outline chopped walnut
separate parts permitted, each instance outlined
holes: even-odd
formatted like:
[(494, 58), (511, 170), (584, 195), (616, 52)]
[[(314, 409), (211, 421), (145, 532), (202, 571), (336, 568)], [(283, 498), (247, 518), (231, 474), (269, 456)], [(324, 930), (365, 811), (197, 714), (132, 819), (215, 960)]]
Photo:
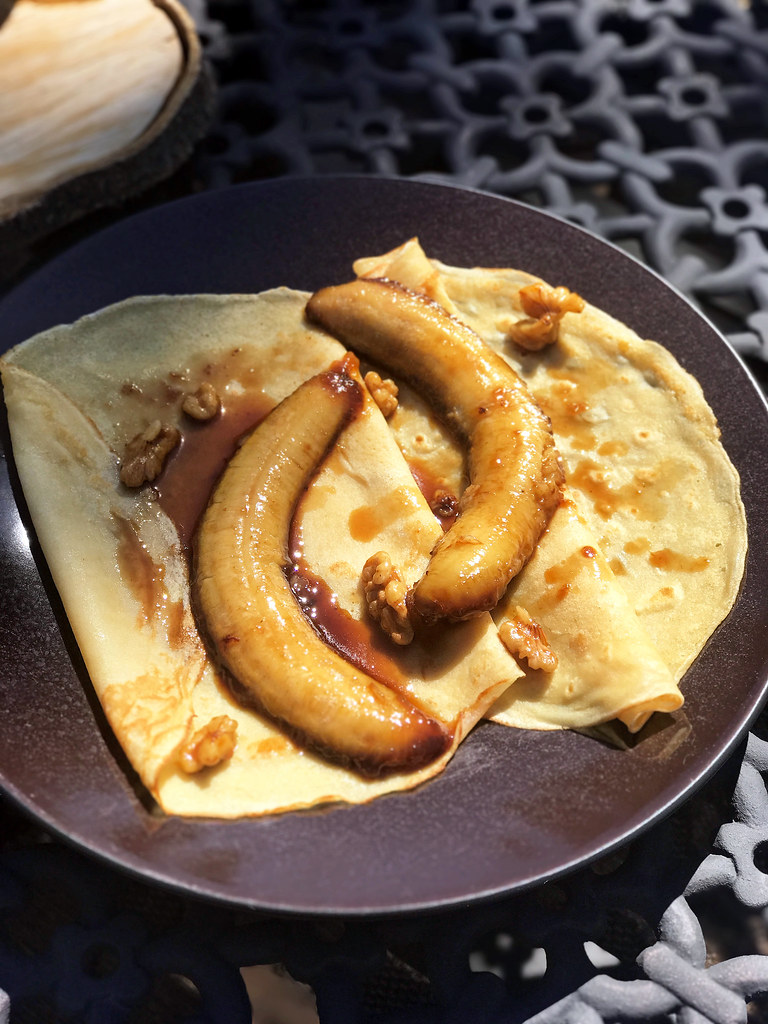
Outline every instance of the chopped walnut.
[(531, 669), (552, 673), (559, 662), (557, 656), (550, 646), (542, 627), (530, 617), (529, 613), (522, 607), (516, 605), (514, 617), (505, 619), (499, 627), (499, 635), (506, 648), (515, 656), (525, 659)]
[(459, 506), (459, 500), (453, 492), (443, 487), (437, 487), (434, 492), (430, 503), (430, 507), (433, 513), (440, 519), (448, 519), (457, 515)]
[(509, 339), (521, 347), (529, 351), (537, 351), (544, 347), (557, 341), (561, 319), (567, 312), (580, 313), (584, 307), (584, 302), (579, 295), (562, 286), (554, 287), (541, 283), (521, 287), (519, 294), (521, 305), (528, 318), (519, 321), (510, 327), (508, 335)]
[(390, 418), (396, 410), (398, 405), (398, 388), (394, 381), (388, 378), (383, 380), (376, 371), (370, 371), (365, 374), (364, 380), (365, 384), (385, 418)]
[(181, 436), (178, 429), (155, 420), (146, 429), (135, 436), (126, 446), (121, 464), (120, 481), (128, 487), (136, 488), (154, 480), (162, 470), (167, 455), (178, 445)]
[(383, 631), (397, 644), (403, 646), (409, 644), (413, 638), (413, 628), (409, 620), (406, 602), (407, 588), (398, 571), (392, 564), (388, 555), (384, 552), (378, 552), (367, 560), (363, 569), (362, 578), (367, 609), (371, 617), (380, 624)]
[(212, 419), (219, 411), (221, 407), (220, 398), (210, 382), (203, 381), (195, 391), (186, 394), (182, 403), (182, 411), (195, 420), (204, 421)]
[(236, 744), (237, 723), (226, 715), (222, 715), (213, 718), (193, 735), (180, 749), (178, 755), (178, 763), (182, 770), (188, 774), (194, 774), (205, 768), (215, 766), (231, 758), (234, 752)]

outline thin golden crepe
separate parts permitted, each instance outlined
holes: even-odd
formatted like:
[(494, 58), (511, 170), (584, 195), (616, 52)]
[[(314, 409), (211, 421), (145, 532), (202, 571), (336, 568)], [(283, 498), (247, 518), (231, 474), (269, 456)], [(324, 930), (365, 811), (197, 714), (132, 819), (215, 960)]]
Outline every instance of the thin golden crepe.
[[(440, 771), (466, 733), (521, 671), (501, 644), (488, 614), (447, 633), (438, 652), (417, 641), (397, 657), (409, 691), (426, 711), (452, 731), (454, 741), (446, 754), (422, 770), (370, 780), (303, 750), (266, 719), (237, 705), (217, 675), (192, 615), (187, 559), (177, 527), (150, 486), (130, 491), (118, 482), (118, 458), (128, 440), (158, 417), (202, 438), (207, 425), (192, 428), (179, 411), (180, 395), (203, 379), (214, 382), (226, 405), (263, 414), (310, 376), (336, 361), (345, 352), (337, 342), (302, 322), (305, 295), (283, 289), (257, 296), (139, 298), (111, 307), (72, 326), (52, 329), (11, 351), (1, 365), (15, 460), (35, 528), (92, 681), (112, 728), (142, 780), (167, 813), (224, 817), (269, 813), (334, 801), (363, 802), (390, 791), (410, 788)], [(364, 559), (386, 545), (409, 584), (422, 573), (440, 529), (401, 456), (377, 406), (370, 399), (343, 435), (308, 492), (301, 522), (306, 564), (333, 587), (341, 606), (360, 621), (366, 618), (359, 582)], [(238, 722), (234, 757), (216, 767), (191, 776), (179, 769), (178, 752), (195, 731), (222, 714)], [(389, 511), (374, 534), (363, 540), (349, 531), (352, 511), (386, 505)]]
[[(518, 289), (536, 279), (517, 271), (452, 269), (426, 257), (415, 240), (386, 255), (356, 263), (356, 273), (388, 277), (425, 292), (468, 323), (521, 373), (550, 417), (569, 478), (563, 500), (532, 558), (493, 614), (498, 625), (520, 604), (543, 626), (560, 662), (552, 675), (530, 670), (506, 653), (489, 614), (442, 631), (440, 645), (415, 643), (396, 655), (422, 707), (455, 731), (447, 755), (420, 772), (369, 780), (298, 748), (280, 729), (235, 702), (216, 675), (192, 615), (184, 531), (151, 487), (135, 492), (118, 485), (117, 462), (126, 442), (156, 417), (189, 430), (179, 411), (179, 394), (209, 379), (238, 412), (265, 411), (344, 354), (339, 344), (302, 321), (305, 295), (284, 289), (254, 296), (136, 298), (17, 346), (1, 363), (16, 463), (40, 541), (96, 689), (113, 729), (146, 786), (168, 813), (230, 817), (306, 807), (334, 800), (362, 802), (386, 792), (413, 787), (441, 770), (467, 732), (484, 713), (507, 725), (531, 728), (583, 728), (618, 718), (634, 732), (655, 712), (680, 708), (682, 674), (731, 606), (743, 571), (746, 533), (736, 474), (717, 439), (717, 427), (699, 388), (667, 353), (591, 307), (563, 319), (557, 346), (523, 356), (506, 339), (511, 323), (522, 318)], [(462, 451), (417, 395), (402, 387), (397, 411), (388, 424), (370, 399), (334, 449), (300, 505), (305, 561), (358, 623), (366, 620), (359, 573), (368, 554), (385, 549), (410, 584), (420, 577), (440, 529), (408, 470), (444, 480), (458, 493), (464, 484)], [(231, 760), (192, 777), (178, 769), (178, 752), (197, 728), (224, 713), (238, 721), (238, 743)], [(165, 473), (184, 461), (184, 447)]]
[[(357, 275), (387, 278), (428, 295), (471, 327), (519, 372), (552, 422), (556, 443), (566, 465), (566, 499), (556, 512), (531, 561), (514, 581), (493, 614), (499, 624), (520, 605), (542, 626), (559, 662), (553, 674), (530, 670), (496, 703), (491, 716), (502, 724), (528, 728), (584, 728), (617, 718), (635, 733), (654, 711), (673, 711), (683, 704), (678, 682), (733, 605), (743, 573), (748, 534), (737, 474), (720, 442), (718, 426), (699, 385), (666, 350), (591, 305), (562, 317), (557, 343), (537, 352), (524, 352), (509, 339), (511, 327), (526, 318), (519, 292), (540, 279), (515, 269), (452, 268), (427, 257), (415, 238), (387, 254), (356, 261)], [(418, 402), (405, 398), (390, 424), (404, 452), (461, 491), (460, 459), (448, 436), (431, 429)]]

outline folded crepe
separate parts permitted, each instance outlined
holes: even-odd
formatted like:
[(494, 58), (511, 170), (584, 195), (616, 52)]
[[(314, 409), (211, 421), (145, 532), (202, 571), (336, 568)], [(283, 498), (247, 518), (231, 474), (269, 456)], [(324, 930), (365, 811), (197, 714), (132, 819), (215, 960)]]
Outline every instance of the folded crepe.
[[(281, 289), (258, 296), (138, 298), (37, 336), (4, 357), (2, 373), (15, 461), (38, 537), (92, 681), (113, 730), (146, 787), (167, 813), (224, 817), (263, 814), (335, 801), (364, 802), (389, 791), (411, 788), (440, 771), (467, 732), (522, 670), (499, 642), (490, 614), (446, 632), (438, 652), (419, 640), (394, 655), (406, 693), (446, 728), (452, 740), (443, 755), (419, 770), (369, 778), (308, 751), (262, 714), (237, 704), (206, 647), (191, 604), (188, 550), (194, 525), (213, 483), (244, 432), (307, 379), (345, 355), (339, 343), (303, 323), (304, 294)], [(340, 606), (351, 618), (367, 623), (359, 575), (367, 558), (385, 545), (408, 583), (421, 574), (440, 528), (409, 471), (376, 404), (369, 398), (328, 458), (301, 505), (300, 521), (305, 565), (331, 585)], [(182, 430), (185, 440), (154, 485), (132, 490), (120, 484), (117, 465), (128, 441), (157, 419)], [(237, 742), (231, 759), (193, 775), (183, 770), (179, 758), (198, 730), (224, 716), (237, 724)], [(195, 391), (201, 380), (212, 383), (229, 411), (209, 424), (193, 424), (180, 411), (181, 395)], [(349, 530), (354, 509), (380, 508), (389, 503), (373, 535)]]
[[(106, 717), (143, 782), (166, 813), (223, 817), (273, 813), (336, 801), (359, 802), (418, 785), (442, 770), (464, 737), (483, 716), (523, 728), (582, 728), (617, 719), (636, 732), (654, 711), (671, 712), (683, 704), (678, 682), (733, 602), (743, 570), (747, 536), (736, 473), (719, 443), (716, 424), (698, 386), (665, 351), (590, 307), (562, 317), (557, 344), (525, 355), (509, 342), (510, 327), (526, 319), (519, 288), (536, 280), (517, 271), (452, 269), (426, 257), (414, 239), (395, 252), (356, 263), (357, 274), (391, 278), (430, 296), (468, 324), (518, 371), (550, 418), (566, 468), (567, 488), (534, 554), (493, 612), (434, 630), (386, 653), (409, 699), (442, 726), (450, 741), (443, 753), (424, 767), (371, 778), (314, 752), (274, 720), (236, 700), (205, 635), (193, 602), (189, 554), (198, 520), (241, 438), (308, 379), (339, 363), (345, 348), (304, 319), (305, 294), (281, 288), (255, 296), (170, 296), (133, 299), (26, 341), (0, 360), (14, 456), (35, 529)], [(420, 397), (403, 385), (395, 413), (386, 419), (369, 395), (325, 459), (294, 514), (303, 567), (332, 597), (332, 604), (372, 646), (380, 647), (359, 579), (367, 558), (385, 550), (407, 587), (420, 578), (442, 529), (427, 500), (436, 483), (458, 497), (466, 484), (463, 448)], [(127, 488), (118, 477), (128, 442), (160, 424), (179, 430), (183, 439), (153, 483)], [(558, 663), (553, 672), (537, 669), (500, 640), (522, 613), (539, 624)], [(232, 754), (192, 775), (183, 766), (198, 737), (223, 720), (236, 732)], [(183, 396), (198, 394), (203, 383), (222, 399), (223, 412), (208, 422), (193, 422), (181, 410)]]
[[(490, 713), (496, 722), (526, 728), (585, 728), (616, 719), (636, 733), (654, 711), (672, 712), (682, 705), (679, 681), (735, 601), (744, 569), (747, 533), (738, 475), (720, 442), (718, 425), (697, 381), (663, 348), (586, 302), (580, 312), (566, 312), (559, 320), (556, 343), (528, 352), (516, 343), (515, 327), (532, 321), (521, 290), (544, 283), (525, 272), (510, 269), (454, 268), (426, 256), (415, 238), (391, 252), (355, 262), (357, 275), (393, 280), (428, 296), (473, 329), (521, 375), (550, 420), (566, 470), (565, 499), (554, 515), (531, 560), (511, 584), (493, 615), (499, 627), (521, 607), (542, 626), (559, 663), (552, 673), (525, 666), (525, 677), (504, 693)], [(390, 425), (406, 455), (459, 494), (464, 486), (458, 452), (450, 437), (425, 427), (425, 409), (406, 395)]]

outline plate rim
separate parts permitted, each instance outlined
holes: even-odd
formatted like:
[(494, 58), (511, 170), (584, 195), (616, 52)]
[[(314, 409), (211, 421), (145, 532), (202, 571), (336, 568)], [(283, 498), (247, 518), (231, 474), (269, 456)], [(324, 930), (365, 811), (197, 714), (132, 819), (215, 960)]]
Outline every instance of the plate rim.
[[(507, 885), (436, 901), (414, 901), (398, 906), (345, 907), (341, 910), (327, 906), (302, 907), (241, 899), (203, 886), (194, 888), (149, 868), (132, 864), (106, 851), (90, 846), (86, 837), (77, 838), (39, 807), (34, 810), (24, 798), (19, 788), (0, 774), (0, 784), (11, 800), (57, 835), (117, 868), (164, 886), (233, 906), (249, 906), (280, 914), (321, 915), (342, 913), (348, 916), (387, 916), (453, 908), (457, 902), (482, 903), (525, 890), (584, 866), (651, 828), (685, 802), (713, 776), (744, 740), (768, 695), (768, 676), (764, 676), (759, 696), (706, 768), (642, 821), (619, 830), (610, 840), (586, 856), (578, 856), (546, 875), (511, 886)], [(448, 194), (460, 194), (509, 205), (537, 218), (543, 218), (581, 234), (630, 262), (643, 273), (651, 276), (700, 320), (724, 347), (724, 352), (740, 366), (762, 404), (768, 421), (768, 403), (741, 356), (731, 347), (718, 329), (683, 293), (654, 270), (610, 241), (549, 211), (530, 206), (518, 200), (451, 183), (406, 179), (383, 176), (351, 175), (288, 177), (244, 183), (224, 189), (179, 198), (122, 219), (81, 240), (39, 268), (0, 298), (0, 319), (6, 307), (28, 292), (33, 292), (51, 274), (51, 268), (76, 260), (112, 238), (118, 238), (138, 222), (148, 222), (169, 211), (204, 200), (216, 205), (220, 196), (236, 192), (260, 192), (292, 189), (297, 186), (323, 189), (329, 183), (353, 182), (366, 188), (372, 183), (385, 183), (396, 188), (416, 185), (422, 188), (443, 190)], [(734, 610), (739, 604), (750, 567), (749, 554), (742, 587), (734, 605)], [(733, 610), (716, 632), (733, 616)], [(0, 336), (1, 351), (7, 347)]]

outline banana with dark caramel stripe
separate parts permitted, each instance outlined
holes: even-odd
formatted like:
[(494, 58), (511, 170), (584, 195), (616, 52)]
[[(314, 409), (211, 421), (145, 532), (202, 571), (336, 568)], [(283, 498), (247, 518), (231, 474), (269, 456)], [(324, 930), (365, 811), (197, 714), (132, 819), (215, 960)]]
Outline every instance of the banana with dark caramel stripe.
[(311, 378), (269, 414), (235, 453), (215, 489), (197, 532), (195, 547), (195, 596), (197, 610), (217, 657), (231, 679), (236, 695), (279, 721), (315, 749), (371, 775), (394, 769), (413, 770), (443, 754), (451, 742), (447, 731), (393, 689), (352, 666), (323, 641), (304, 616), (290, 588), (286, 572), (290, 564), (289, 541), (291, 521), (298, 501), (341, 431), (361, 407), (361, 385), (341, 366)]
[(427, 622), (443, 618), (460, 620), (494, 608), (510, 581), (529, 559), (560, 498), (563, 472), (549, 423), (521, 378), (467, 326), (430, 299), (384, 279), (359, 279), (347, 284), (321, 289), (307, 303), (307, 316), (349, 347), (415, 387), (468, 445), (470, 484), (462, 499), (460, 516), (435, 547), (428, 567), (411, 594), (412, 607)]

